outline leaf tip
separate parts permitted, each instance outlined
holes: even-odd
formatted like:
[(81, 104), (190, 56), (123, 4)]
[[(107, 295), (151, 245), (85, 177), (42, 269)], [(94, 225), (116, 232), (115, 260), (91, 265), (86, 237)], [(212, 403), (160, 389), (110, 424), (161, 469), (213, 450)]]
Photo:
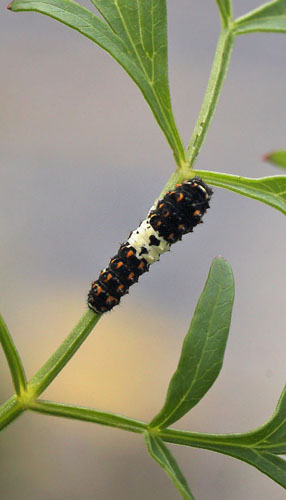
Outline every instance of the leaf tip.
[(13, 11), (12, 10), (12, 3), (14, 2), (10, 2), (6, 7), (6, 9)]
[(222, 260), (226, 262), (226, 259), (221, 255), (217, 255), (215, 258), (215, 259)]
[(268, 153), (264, 154), (261, 158), (262, 161), (265, 162), (269, 162), (271, 159), (272, 153)]
[(222, 255), (218, 255), (216, 256), (215, 256), (213, 260), (213, 264), (218, 263), (227, 264), (225, 265), (230, 266), (226, 258), (225, 259)]

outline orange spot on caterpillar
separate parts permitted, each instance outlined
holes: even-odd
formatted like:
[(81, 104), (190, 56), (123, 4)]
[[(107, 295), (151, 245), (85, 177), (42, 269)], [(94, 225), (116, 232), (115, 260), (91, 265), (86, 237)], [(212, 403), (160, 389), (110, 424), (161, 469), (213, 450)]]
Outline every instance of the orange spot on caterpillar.
[(114, 303), (115, 304), (117, 303), (117, 299), (115, 298), (116, 297), (110, 296), (106, 299), (106, 304)]
[[(105, 283), (109, 281), (112, 277), (112, 276), (109, 272), (107, 275), (103, 280)], [(101, 272), (101, 276), (104, 275), (104, 272)]]

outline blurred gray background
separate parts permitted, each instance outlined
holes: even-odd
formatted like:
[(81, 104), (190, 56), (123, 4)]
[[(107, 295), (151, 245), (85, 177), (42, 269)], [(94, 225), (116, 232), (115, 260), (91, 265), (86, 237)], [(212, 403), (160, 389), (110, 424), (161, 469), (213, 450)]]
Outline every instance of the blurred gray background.
[[(0, 173), (1, 273), (0, 308), (21, 354), (29, 377), (41, 366), (64, 338), (85, 310), (86, 295), (91, 281), (146, 213), (174, 168), (172, 155), (162, 133), (137, 88), (125, 73), (106, 53), (74, 31), (39, 14), (8, 12), (3, 4), (0, 11), (1, 53)], [(106, 315), (75, 357), (43, 396), (61, 401), (88, 405), (142, 419), (150, 419), (162, 404), (170, 377), (176, 366), (183, 340), (213, 257), (220, 253), (231, 263), (235, 276), (236, 294), (232, 325), (223, 369), (219, 378), (202, 402), (176, 425), (181, 428), (210, 432), (243, 432), (262, 424), (272, 413), (285, 382), (285, 255), (286, 251), (285, 220), (282, 214), (263, 204), (217, 188), (203, 225), (162, 259), (112, 314)], [(0, 443), (0, 485), (2, 499), (141, 500), (170, 500), (180, 498), (167, 477), (149, 457), (139, 436), (90, 424), (46, 417), (34, 414), (25, 414), (2, 433)], [(286, 36), (281, 34), (251, 34), (237, 39), (228, 77), (206, 143), (198, 158), (197, 167), (256, 177), (281, 173), (260, 160), (263, 154), (274, 149), (286, 147), (285, 122)], [(204, 93), (220, 27), (220, 21), (215, 1), (168, 0), (169, 64), (171, 91), (176, 119), (185, 142), (189, 139)], [(171, 446), (197, 500), (281, 500), (286, 497), (283, 489), (247, 464), (211, 452)], [(0, 352), (1, 400), (8, 398), (12, 389), (6, 361)], [(234, 0), (235, 15), (240, 15), (262, 3), (257, 0)]]

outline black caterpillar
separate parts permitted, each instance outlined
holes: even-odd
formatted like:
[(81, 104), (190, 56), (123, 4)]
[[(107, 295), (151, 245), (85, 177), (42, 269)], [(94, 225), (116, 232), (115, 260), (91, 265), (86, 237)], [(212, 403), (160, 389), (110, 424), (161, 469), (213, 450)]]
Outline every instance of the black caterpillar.
[(159, 260), (161, 254), (169, 250), (171, 245), (182, 239), (183, 235), (192, 231), (195, 226), (202, 222), (202, 218), (209, 206), (209, 201), (212, 195), (212, 189), (208, 186), (197, 176), (189, 180), (177, 185), (175, 189), (166, 193), (151, 210), (147, 217), (136, 230), (132, 232), (128, 240), (120, 246), (118, 253), (110, 261), (108, 267), (101, 271), (98, 280), (94, 281), (88, 295), (88, 307), (97, 313), (103, 313), (110, 310), (119, 303), (122, 296), (128, 293), (129, 287), (138, 281), (139, 277), (144, 273), (148, 271), (151, 264)]

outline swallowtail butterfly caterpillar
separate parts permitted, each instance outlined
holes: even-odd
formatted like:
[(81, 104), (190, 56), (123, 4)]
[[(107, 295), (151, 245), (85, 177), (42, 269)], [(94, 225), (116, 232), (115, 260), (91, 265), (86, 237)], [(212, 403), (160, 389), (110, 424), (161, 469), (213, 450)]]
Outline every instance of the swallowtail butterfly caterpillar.
[(122, 296), (128, 293), (129, 287), (138, 281), (139, 277), (149, 270), (150, 265), (159, 260), (161, 254), (169, 250), (171, 245), (182, 239), (183, 235), (192, 231), (195, 226), (202, 222), (202, 218), (209, 206), (209, 201), (212, 195), (212, 190), (198, 176), (177, 185), (175, 189), (170, 191), (152, 207), (147, 217), (120, 247), (118, 252), (110, 261), (108, 267), (101, 271), (98, 279), (92, 283), (88, 296), (88, 307), (96, 313), (103, 313), (110, 310), (119, 303)]

